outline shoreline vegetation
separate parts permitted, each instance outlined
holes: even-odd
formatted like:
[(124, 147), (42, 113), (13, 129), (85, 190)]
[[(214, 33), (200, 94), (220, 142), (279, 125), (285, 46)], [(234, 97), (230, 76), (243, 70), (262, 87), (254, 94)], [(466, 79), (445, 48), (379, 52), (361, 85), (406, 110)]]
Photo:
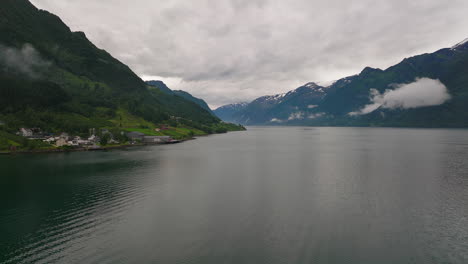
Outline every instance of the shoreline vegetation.
[[(177, 139), (171, 139), (170, 141), (166, 141), (151, 143), (136, 142), (128, 141), (124, 143), (109, 144), (105, 145), (83, 146), (65, 146), (59, 147), (52, 145), (45, 146), (41, 144), (38, 144), (40, 141), (36, 139), (28, 139), (23, 137), (23, 140), (26, 140), (33, 143), (35, 140), (37, 145), (41, 145), (40, 147), (32, 148), (25, 147), (21, 148), (16, 148), (13, 150), (4, 149), (0, 149), (0, 155), (30, 154), (62, 153), (67, 152), (77, 152), (98, 151), (102, 151), (135, 147), (175, 144), (182, 143), (187, 141), (194, 140), (198, 137), (207, 136), (217, 134), (222, 134), (230, 132), (242, 131), (246, 131), (245, 127), (239, 125), (239, 129), (235, 130), (229, 130), (225, 132), (213, 133), (197, 133), (199, 134), (190, 133), (190, 136)], [(2, 140), (2, 134), (0, 130), (0, 140)], [(16, 143), (17, 147), (20, 146)]]
[(40, 154), (53, 153), (76, 152), (99, 151), (103, 151), (117, 149), (122, 149), (132, 147), (137, 147), (155, 145), (173, 144), (180, 143), (190, 140), (194, 140), (196, 138), (190, 138), (192, 139), (179, 140), (169, 143), (157, 143), (151, 144), (137, 143), (133, 144), (129, 143), (123, 144), (119, 144), (103, 146), (99, 146), (94, 148), (89, 147), (89, 148), (85, 147), (71, 148), (58, 148), (56, 147), (40, 149), (30, 150), (8, 151), (0, 151), (0, 155), (4, 155), (27, 154)]
[[(77, 130), (65, 130), (43, 123), (41, 127), (28, 128), (26, 122), (20, 122), (15, 118), (4, 118), (0, 123), (0, 154), (27, 153), (40, 153), (86, 151), (93, 151), (142, 145), (165, 144), (172, 144), (181, 142), (192, 139), (197, 136), (226, 133), (233, 131), (241, 131), (246, 130), (244, 126), (220, 121), (219, 123), (203, 125), (203, 124), (192, 122), (190, 126), (186, 124), (189, 121), (181, 118), (173, 118), (163, 123), (156, 124), (122, 111), (115, 120), (110, 120), (111, 124), (110, 126), (95, 128), (88, 128)], [(137, 135), (136, 139), (133, 135)]]
[(0, 42), (0, 49), (14, 59), (0, 59), (0, 153), (19, 153), (54, 152), (96, 150), (139, 144), (174, 143), (202, 135), (246, 129), (239, 125), (226, 123), (212, 113), (205, 102), (185, 92), (172, 91), (162, 82), (145, 83), (132, 69), (92, 43), (83, 32), (74, 32), (57, 16), (47, 11), (38, 9), (28, 0), (4, 0), (0, 6), (1, 27)]
[(24, 153), (63, 152), (104, 150), (138, 145), (163, 144), (172, 144), (191, 139), (196, 136), (225, 133), (232, 131), (241, 131), (246, 130), (244, 126), (220, 121), (212, 123), (195, 122), (182, 117), (172, 117), (164, 122), (154, 123), (120, 109), (112, 119), (108, 120), (108, 126), (96, 126), (97, 128), (90, 126), (80, 126), (80, 129), (67, 129), (59, 124), (43, 122), (34, 122), (41, 118), (35, 118), (32, 111), (28, 122), (15, 115), (8, 116), (0, 114), (0, 154)]

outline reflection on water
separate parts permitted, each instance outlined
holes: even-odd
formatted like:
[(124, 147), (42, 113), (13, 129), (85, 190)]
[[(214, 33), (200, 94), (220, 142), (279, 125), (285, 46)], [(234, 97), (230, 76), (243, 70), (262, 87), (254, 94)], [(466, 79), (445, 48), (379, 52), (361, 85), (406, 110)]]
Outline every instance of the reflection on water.
[(177, 145), (159, 146), (104, 152), (8, 156), (0, 157), (0, 263), (468, 263), (468, 130), (389, 129), (379, 128), (266, 128), (254, 127), (247, 131), (207, 137)]

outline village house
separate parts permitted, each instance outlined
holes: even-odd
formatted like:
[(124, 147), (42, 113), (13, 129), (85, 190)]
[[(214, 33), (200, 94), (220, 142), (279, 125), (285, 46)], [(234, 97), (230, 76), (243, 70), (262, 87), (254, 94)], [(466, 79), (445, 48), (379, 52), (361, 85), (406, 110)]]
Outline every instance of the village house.
[(66, 139), (62, 137), (61, 137), (55, 142), (55, 146), (60, 147), (69, 145), (68, 144), (68, 143)]
[(152, 144), (165, 143), (171, 141), (171, 137), (169, 136), (145, 136), (144, 135), (142, 143)]
[(45, 131), (44, 133), (40, 128), (33, 128), (29, 129), (32, 131), (32, 136), (29, 137), (30, 139), (34, 139), (43, 140), (47, 138), (46, 135)]
[(50, 138), (46, 138), (45, 140), (42, 140), (47, 143), (52, 144), (54, 143), (59, 139), (54, 137), (48, 137)]
[(20, 128), (20, 130), (17, 134), (24, 137), (32, 137), (33, 135), (33, 131), (31, 129), (25, 128)]
[(67, 145), (70, 146), (78, 146), (78, 144), (76, 140), (71, 140), (67, 142)]
[(134, 142), (139, 141), (143, 141), (143, 139), (145, 135), (144, 133), (133, 131), (135, 132), (129, 132), (125, 135), (129, 138), (130, 141)]
[(111, 138), (108, 143), (111, 144), (119, 144), (120, 142), (112, 138)]
[(91, 135), (88, 139), (89, 142), (94, 143), (101, 141), (99, 140), (101, 139), (97, 136), (93, 134), (94, 135)]
[(62, 138), (66, 140), (67, 141), (69, 140), (69, 136), (68, 133), (63, 132), (63, 134), (62, 132), (59, 136), (59, 138)]
[(76, 136), (70, 141), (68, 141), (68, 145), (73, 146), (79, 146), (88, 145), (89, 143), (89, 141), (87, 140), (85, 140), (78, 136)]
[(87, 140), (82, 140), (79, 136), (72, 138), (66, 133), (62, 133), (58, 136), (48, 136), (44, 137), (43, 141), (47, 143), (52, 144), (58, 147), (67, 146), (76, 146), (89, 144)]

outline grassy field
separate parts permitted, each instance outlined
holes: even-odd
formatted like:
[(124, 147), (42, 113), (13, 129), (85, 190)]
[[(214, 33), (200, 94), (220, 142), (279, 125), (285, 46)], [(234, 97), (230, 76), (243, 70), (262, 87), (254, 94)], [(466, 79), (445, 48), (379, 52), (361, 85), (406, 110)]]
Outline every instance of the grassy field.
[(130, 114), (126, 111), (120, 109), (117, 111), (116, 118), (109, 120), (118, 127), (125, 131), (130, 132), (140, 132), (150, 136), (170, 136), (176, 139), (182, 139), (189, 138), (193, 136), (201, 135), (205, 135), (206, 133), (200, 130), (194, 128), (184, 127), (168, 127), (168, 129), (157, 131), (155, 129), (162, 127)]
[[(78, 127), (96, 127), (98, 132), (100, 128), (106, 128), (114, 134), (119, 136), (124, 132), (140, 132), (149, 136), (168, 136), (178, 140), (188, 139), (197, 136), (206, 135), (209, 133), (223, 133), (228, 131), (241, 130), (244, 128), (231, 124), (223, 123), (202, 127), (199, 129), (175, 120), (166, 121), (173, 126), (166, 124), (155, 124), (144, 119), (131, 114), (127, 111), (123, 109), (118, 109), (110, 120), (106, 115), (108, 108), (102, 107), (95, 107), (96, 111), (103, 112), (97, 114), (95, 120), (88, 120), (83, 116), (76, 114), (68, 114), (63, 115), (55, 114), (56, 119), (70, 127), (70, 131), (79, 131), (81, 132), (71, 133), (71, 135), (78, 135), (86, 138), (89, 134), (87, 130), (80, 131)], [(11, 128), (7, 129), (6, 127), (0, 127), (0, 151), (7, 151), (14, 146), (18, 151), (31, 150), (50, 149), (55, 147), (39, 140), (30, 140), (20, 136), (13, 134), (14, 129)], [(48, 124), (38, 124), (37, 127), (43, 127)], [(126, 141), (121, 137), (116, 139), (122, 142)], [(1, 120), (9, 120), (4, 117), (0, 116)], [(34, 115), (33, 112), (28, 114)], [(194, 122), (194, 126), (198, 125)], [(212, 132), (206, 132), (207, 130)]]
[(116, 117), (110, 121), (118, 127), (125, 128), (131, 128), (142, 127), (155, 128), (154, 124), (145, 120), (142, 118), (132, 115), (126, 111), (121, 109), (120, 109), (116, 111)]
[(18, 151), (19, 150), (28, 150), (47, 149), (52, 147), (51, 145), (46, 143), (39, 140), (30, 140), (23, 137), (2, 131), (0, 131), (0, 151), (7, 151), (12, 147), (16, 147)]
[(175, 127), (168, 127), (170, 128), (158, 131), (157, 131), (153, 128), (125, 128), (125, 130), (129, 132), (132, 131), (144, 133), (145, 135), (154, 136), (170, 136), (175, 139), (185, 139), (194, 136), (207, 135), (203, 131), (191, 128)]

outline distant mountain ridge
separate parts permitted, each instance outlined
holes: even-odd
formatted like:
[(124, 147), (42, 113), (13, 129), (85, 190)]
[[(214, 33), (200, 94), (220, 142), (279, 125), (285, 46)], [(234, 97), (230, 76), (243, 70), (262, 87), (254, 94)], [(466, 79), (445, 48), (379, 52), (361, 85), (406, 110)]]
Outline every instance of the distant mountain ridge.
[(212, 112), (216, 113), (214, 114), (223, 120), (227, 122), (230, 122), (235, 121), (234, 114), (241, 111), (245, 109), (245, 107), (250, 103), (244, 102), (240, 103), (230, 104), (219, 107)]
[[(468, 39), (450, 48), (441, 49), (433, 53), (429, 53), (407, 58), (401, 62), (385, 70), (366, 67), (359, 74), (343, 78), (326, 87), (313, 83), (308, 83), (288, 93), (269, 96), (262, 96), (236, 111), (230, 113), (230, 121), (248, 125), (305, 125), (328, 126), (398, 126), (421, 127), (468, 127), (468, 55)], [(446, 99), (441, 101), (426, 94), (433, 93)]]
[(249, 125), (253, 124), (278, 123), (282, 120), (290, 120), (296, 118), (296, 114), (299, 109), (310, 109), (316, 107), (317, 105), (327, 93), (328, 88), (315, 84), (317, 83), (310, 82), (292, 91), (283, 94), (279, 94), (271, 96), (264, 96), (256, 99), (250, 103), (242, 110), (232, 115), (234, 116), (233, 121)]

